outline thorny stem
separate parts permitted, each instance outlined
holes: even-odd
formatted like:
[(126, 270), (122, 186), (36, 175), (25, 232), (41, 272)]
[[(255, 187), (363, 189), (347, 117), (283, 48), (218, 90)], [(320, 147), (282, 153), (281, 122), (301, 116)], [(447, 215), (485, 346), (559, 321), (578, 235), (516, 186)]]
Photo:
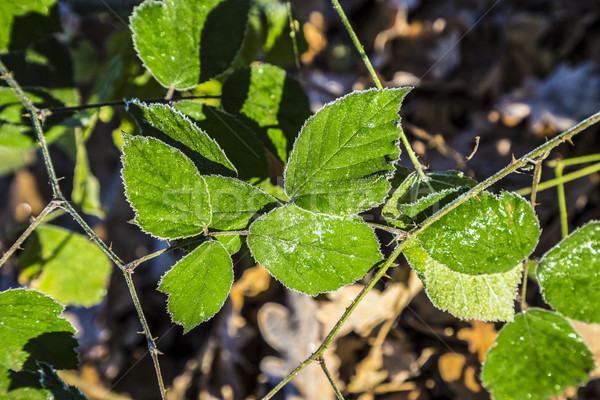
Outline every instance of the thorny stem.
[(365, 52), (363, 47), (361, 43), (349, 22), (349, 21), (345, 13), (338, 0), (331, 0), (333, 7), (340, 17), (354, 44), (356, 48), (360, 55), (363, 62), (367, 68), (375, 84), (378, 89), (382, 89), (382, 85), (368, 57)]
[[(122, 271), (127, 284), (128, 288), (145, 335), (154, 365), (162, 399), (166, 399), (166, 391), (163, 381), (158, 359), (158, 350), (151, 334), (132, 280), (131, 271), (126, 270), (124, 264), (120, 259), (95, 233), (66, 199), (61, 192), (48, 149), (43, 132), (40, 120), (41, 115), (40, 110), (36, 108), (13, 77), (0, 59), (0, 73), (15, 93), (29, 114), (36, 137), (41, 148), (42, 156), (50, 181), (53, 193), (53, 200), (49, 203), (55, 208), (60, 207), (69, 213), (88, 235), (107, 255), (117, 266)], [(29, 229), (25, 232), (30, 234), (33, 229)], [(39, 215), (36, 221), (41, 221)]]
[(427, 219), (417, 228), (411, 231), (405, 240), (399, 244), (392, 254), (379, 269), (369, 282), (351, 303), (318, 349), (305, 360), (262, 399), (269, 400), (296, 375), (312, 362), (318, 360), (333, 340), (343, 325), (365, 296), (384, 275), (387, 269), (402, 252), (411, 239), (416, 237), (427, 228), (454, 209), (511, 173), (525, 165), (531, 160), (540, 157), (564, 142), (569, 141), (573, 136), (600, 121), (600, 111), (543, 144), (524, 156), (510, 164), (498, 172), (474, 187), (469, 191), (444, 207), (438, 212)]
[(403, 239), (407, 237), (408, 236), (408, 232), (388, 226), (375, 223), (368, 222), (367, 225), (371, 226), (371, 227), (385, 231), (396, 235)]
[[(534, 209), (536, 205), (537, 190), (541, 177), (542, 167), (542, 163), (549, 153), (546, 152), (536, 160), (532, 184), (532, 190), (530, 198), (531, 207)], [(521, 295), (521, 311), (525, 311), (529, 308), (526, 300), (528, 277), (528, 272), (529, 260), (528, 258), (523, 261), (524, 266), (523, 273)]]
[(343, 396), (341, 392), (338, 388), (328, 368), (327, 368), (325, 360), (323, 356), (318, 357), (318, 361), (322, 369), (329, 381), (335, 393), (338, 400), (344, 400)]
[(17, 240), (9, 249), (0, 259), (0, 268), (16, 250), (20, 248), (21, 244), (26, 240), (38, 225), (42, 222), (44, 218), (58, 207), (57, 201), (50, 201), (38, 216), (32, 220), (31, 224), (27, 228), (21, 235)]
[[(563, 175), (561, 179), (556, 178), (545, 181), (539, 184), (537, 188), (538, 193), (544, 190), (552, 188), (562, 183), (566, 183), (576, 179), (578, 179), (591, 174), (595, 172), (600, 171), (600, 163), (597, 163), (567, 174)], [(531, 193), (532, 189), (531, 187), (526, 187), (515, 192), (521, 195), (526, 195)]]

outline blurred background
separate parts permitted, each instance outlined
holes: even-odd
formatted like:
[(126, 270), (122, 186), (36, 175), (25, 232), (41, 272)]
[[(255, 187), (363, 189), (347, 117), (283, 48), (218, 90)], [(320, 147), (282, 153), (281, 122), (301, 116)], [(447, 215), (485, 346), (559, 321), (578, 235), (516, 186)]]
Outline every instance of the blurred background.
[[(349, 0), (340, 1), (385, 87), (414, 86), (401, 108), (402, 123), (422, 164), (433, 171), (457, 169), (480, 181), (575, 123), (600, 110), (600, 2), (593, 0)], [(151, 329), (163, 354), (160, 359), (169, 399), (259, 399), (313, 351), (363, 286), (363, 282), (314, 298), (286, 290), (260, 266), (255, 265), (245, 245), (234, 258), (236, 282), (224, 307), (214, 318), (184, 335), (181, 327), (172, 324), (166, 310), (166, 296), (155, 289), (160, 278), (183, 253), (178, 251), (153, 259), (136, 269), (134, 280)], [(459, 320), (434, 308), (403, 259), (370, 293), (334, 341), (325, 360), (347, 399), (488, 399), (479, 379), (480, 365), (501, 324)], [(28, 57), (6, 56), (22, 85), (74, 89), (63, 97), (65, 105), (92, 104), (135, 98), (146, 100), (163, 98), (166, 92), (142, 66), (133, 49), (127, 22), (132, 9), (141, 2), (128, 0), (59, 0), (46, 17), (24, 16), (16, 18), (11, 36), (11, 51), (32, 48), (58, 63), (43, 73), (30, 66)], [(50, 149), (64, 193), (73, 193), (74, 201), (99, 236), (127, 263), (166, 246), (130, 223), (134, 215), (124, 197), (120, 171), (120, 131), (135, 132), (138, 127), (120, 104), (96, 109), (53, 113), (60, 125)], [(66, 382), (76, 385), (91, 399), (159, 399), (154, 370), (125, 282), (115, 268), (102, 301), (93, 307), (67, 307), (66, 316), (79, 329), (80, 369), (61, 373)], [(342, 95), (375, 86), (329, 1), (319, 0), (291, 1), (294, 17), (299, 21), (298, 58), (293, 54), (289, 35), (267, 51), (258, 51), (256, 61), (278, 64), (301, 82), (313, 112)], [(32, 146), (11, 147), (0, 141), (0, 251), (5, 251), (52, 197), (43, 163)], [(541, 181), (553, 179), (560, 161), (591, 155), (587, 161), (565, 169), (565, 174), (591, 167), (583, 176), (564, 185), (570, 230), (600, 216), (600, 135), (594, 126), (551, 153)], [(556, 187), (539, 193), (537, 210), (543, 232), (534, 257), (539, 257), (562, 238)], [(334, 399), (334, 392), (316, 364), (295, 378), (276, 398)], [(31, 283), (16, 256), (0, 269), (0, 290)], [(567, 391), (559, 398), (600, 399), (600, 373), (597, 369), (587, 387)], [(520, 190), (531, 185), (532, 170), (526, 170), (502, 180), (494, 189)], [(577, 328), (598, 359), (600, 352), (600, 328), (583, 323)], [(282, 164), (269, 161), (268, 184), (281, 184)], [(527, 303), (546, 308), (532, 276)], [(51, 223), (79, 231), (69, 216), (54, 215)], [(219, 90), (206, 85), (190, 94), (210, 94)], [(374, 209), (364, 217), (379, 220), (380, 210)], [(393, 239), (384, 233), (380, 238), (384, 247)], [(402, 156), (400, 164), (412, 169), (408, 157)]]

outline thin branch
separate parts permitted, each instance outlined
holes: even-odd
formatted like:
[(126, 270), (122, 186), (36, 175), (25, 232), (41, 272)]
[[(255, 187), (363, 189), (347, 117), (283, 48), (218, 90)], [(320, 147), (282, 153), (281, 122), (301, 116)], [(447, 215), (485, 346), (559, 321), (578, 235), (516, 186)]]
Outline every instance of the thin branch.
[(399, 123), (398, 126), (400, 129), (400, 136), (405, 148), (414, 167), (423, 182), (425, 182), (431, 191), (432, 192), (434, 191), (431, 187), (429, 183), (429, 178), (424, 174), (423, 168), (418, 159), (407, 138), (405, 133)]
[(408, 237), (408, 232), (406, 231), (395, 228), (385, 225), (374, 223), (368, 222), (367, 225), (371, 226), (371, 227), (385, 231), (393, 234), (398, 236), (403, 239), (407, 237)]
[(2, 257), (0, 260), (0, 268), (16, 250), (20, 248), (21, 244), (27, 239), (38, 225), (43, 221), (45, 217), (58, 208), (58, 204), (54, 201), (51, 201), (42, 211), (37, 217), (33, 219), (31, 223), (27, 228), (21, 235), (17, 240)]
[(66, 199), (61, 192), (48, 149), (40, 121), (40, 110), (36, 108), (13, 77), (0, 59), (0, 72), (9, 85), (13, 90), (29, 114), (35, 134), (42, 151), (42, 156), (50, 181), (53, 192), (53, 199), (51, 203), (56, 207), (60, 207), (67, 211), (84, 230), (88, 235), (107, 255), (118, 267), (122, 271), (127, 284), (137, 313), (145, 335), (154, 365), (162, 399), (166, 399), (166, 393), (158, 360), (158, 351), (146, 320), (138, 297), (134, 287), (131, 275), (131, 271), (126, 270), (124, 264), (120, 259), (95, 233)]
[[(125, 106), (127, 102), (125, 99), (121, 101), (114, 101), (76, 106), (64, 107), (53, 107), (41, 109), (40, 113), (45, 117), (53, 114), (65, 112), (73, 112), (104, 107), (108, 106), (112, 107)], [(176, 104), (181, 101), (185, 100), (204, 99), (213, 99), (222, 97), (220, 96), (213, 96), (206, 95), (202, 96), (196, 96), (184, 97), (173, 99), (158, 98), (143, 100), (143, 102), (151, 104)]]
[(378, 89), (382, 89), (382, 85), (368, 57), (365, 52), (363, 47), (361, 43), (349, 22), (347, 17), (338, 0), (331, 0), (333, 7), (340, 17), (354, 44), (356, 48), (360, 55), (363, 62), (367, 68), (375, 84)]
[[(539, 184), (537, 188), (538, 193), (545, 190), (552, 188), (562, 183), (566, 183), (589, 175), (595, 172), (600, 171), (600, 163), (597, 163), (562, 176), (562, 178), (556, 178), (545, 181)], [(516, 193), (522, 195), (529, 195), (532, 191), (532, 187), (528, 187), (517, 190)]]
[(323, 356), (318, 357), (318, 361), (322, 369), (329, 381), (335, 393), (338, 400), (344, 400), (343, 396), (341, 392), (337, 386), (333, 378), (333, 377), (327, 367), (326, 364), (325, 360)]

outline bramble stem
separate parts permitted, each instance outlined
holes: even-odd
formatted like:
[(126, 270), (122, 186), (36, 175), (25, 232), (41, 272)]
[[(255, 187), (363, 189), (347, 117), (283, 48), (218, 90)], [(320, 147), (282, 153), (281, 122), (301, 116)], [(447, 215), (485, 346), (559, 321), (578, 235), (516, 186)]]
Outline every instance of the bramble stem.
[(375, 84), (378, 89), (382, 89), (382, 85), (368, 57), (365, 52), (363, 47), (361, 43), (349, 22), (349, 21), (343, 9), (337, 0), (331, 0), (333, 7), (340, 17), (354, 44), (356, 48), (360, 55), (363, 62), (367, 68)]
[(403, 230), (397, 229), (386, 225), (382, 225), (380, 224), (368, 222), (367, 225), (371, 226), (371, 227), (385, 231), (401, 237), (401, 238), (405, 238), (408, 236), (408, 232)]
[(54, 201), (50, 201), (38, 216), (32, 220), (31, 224), (30, 224), (17, 240), (0, 259), (0, 268), (16, 250), (20, 248), (21, 244), (26, 240), (38, 225), (42, 222), (45, 217), (53, 211), (58, 208), (58, 204)]
[(400, 135), (401, 139), (415, 169), (419, 175), (422, 181), (427, 184), (432, 193), (434, 191), (429, 182), (429, 178), (424, 174), (423, 168), (418, 159), (408, 140), (404, 131), (400, 125), (398, 125), (400, 129)]
[(346, 310), (318, 349), (305, 360), (285, 378), (270, 392), (263, 399), (270, 399), (296, 375), (312, 362), (317, 360), (324, 352), (348, 318), (356, 308), (360, 302), (385, 273), (387, 269), (400, 254), (408, 242), (445, 215), (511, 173), (525, 165), (531, 160), (540, 157), (564, 142), (569, 140), (578, 133), (600, 121), (600, 111), (533, 150), (474, 187), (466, 193), (447, 205), (435, 214), (427, 219), (417, 228), (411, 231), (407, 237), (395, 250)]
[[(4, 64), (0, 59), (0, 73), (17, 96), (29, 114), (36, 137), (41, 148), (43, 161), (50, 179), (50, 183), (53, 193), (53, 200), (49, 203), (55, 208), (60, 207), (69, 213), (88, 235), (107, 255), (123, 273), (126, 281), (137, 313), (145, 335), (152, 358), (157, 377), (162, 399), (166, 399), (166, 393), (158, 360), (158, 351), (155, 343), (148, 326), (138, 297), (134, 287), (131, 275), (131, 271), (126, 270), (124, 264), (116, 254), (100, 239), (68, 201), (67, 201), (60, 189), (43, 131), (40, 120), (41, 112), (33, 104), (13, 77)], [(25, 230), (28, 236), (35, 227)], [(39, 215), (36, 221), (41, 221)], [(40, 222), (34, 223), (37, 226)]]
[(318, 357), (318, 361), (322, 369), (329, 381), (335, 393), (338, 400), (344, 400), (343, 396), (341, 392), (338, 388), (331, 374), (326, 365), (326, 364), (325, 360), (323, 356)]

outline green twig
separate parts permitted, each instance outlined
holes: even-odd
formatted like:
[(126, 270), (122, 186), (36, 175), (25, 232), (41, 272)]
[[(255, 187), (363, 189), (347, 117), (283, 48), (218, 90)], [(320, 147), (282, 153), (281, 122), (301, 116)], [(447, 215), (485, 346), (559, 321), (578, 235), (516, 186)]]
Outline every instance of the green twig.
[(371, 227), (385, 231), (393, 234), (398, 236), (403, 239), (407, 237), (408, 236), (408, 232), (403, 230), (398, 229), (385, 225), (383, 225), (375, 223), (368, 222), (367, 225), (371, 226)]
[[(122, 271), (126, 281), (137, 313), (145, 335), (152, 358), (157, 377), (162, 399), (166, 399), (166, 393), (158, 360), (158, 351), (146, 320), (138, 297), (134, 287), (131, 275), (131, 271), (126, 270), (124, 264), (120, 259), (95, 233), (65, 198), (60, 189), (44, 135), (40, 120), (41, 115), (40, 111), (36, 108), (13, 77), (0, 59), (0, 73), (15, 93), (29, 114), (36, 137), (41, 148), (43, 161), (50, 179), (50, 183), (53, 193), (53, 199), (51, 203), (55, 208), (60, 207), (69, 213), (88, 235), (107, 255), (117, 266)], [(29, 228), (25, 233), (30, 234)]]
[(58, 207), (58, 205), (55, 201), (51, 201), (42, 211), (37, 217), (33, 219), (31, 223), (20, 236), (17, 240), (0, 259), (0, 268), (16, 250), (20, 248), (21, 244), (26, 240), (38, 225), (42, 222), (44, 218)]
[(326, 364), (325, 360), (323, 356), (318, 357), (318, 361), (322, 369), (329, 381), (335, 393), (338, 400), (344, 400), (343, 396), (341, 392), (338, 388), (333, 378), (333, 377), (327, 367)]
[(564, 165), (559, 162), (555, 169), (555, 173), (558, 183), (557, 187), (557, 191), (559, 210), (562, 237), (565, 238), (568, 234), (569, 229), (568, 224), (568, 215), (566, 203), (566, 199), (564, 183), (563, 176)]
[(406, 135), (399, 123), (400, 132), (400, 136), (405, 148), (414, 167), (423, 182), (427, 185), (431, 192), (435, 192), (434, 191), (429, 182), (429, 178), (425, 174), (422, 166), (419, 161), (406, 136)]
[(338, 1), (339, 0), (331, 0), (331, 2), (336, 12), (337, 12), (341, 19), (353, 42), (361, 57), (363, 62), (367, 68), (375, 84), (378, 89), (382, 89), (382, 85), (368, 57), (365, 52), (363, 47), (361, 43), (349, 22), (349, 21), (344, 11)]
[[(566, 183), (571, 181), (577, 179), (587, 176), (595, 172), (600, 171), (600, 163), (597, 163), (562, 176), (560, 179), (556, 178), (548, 180), (539, 184), (537, 188), (538, 193), (545, 190), (552, 188), (562, 183)], [(527, 187), (518, 190), (515, 192), (521, 195), (527, 195), (531, 193), (532, 189), (531, 187)]]
[(298, 80), (302, 83), (303, 79), (302, 78), (302, 73), (300, 63), (300, 57), (297, 42), (297, 38), (296, 23), (293, 18), (291, 6), (290, 1), (287, 1), (286, 3), (288, 18), (290, 26), (290, 35), (292, 43), (293, 52), (294, 52), (295, 63), (298, 75)]

